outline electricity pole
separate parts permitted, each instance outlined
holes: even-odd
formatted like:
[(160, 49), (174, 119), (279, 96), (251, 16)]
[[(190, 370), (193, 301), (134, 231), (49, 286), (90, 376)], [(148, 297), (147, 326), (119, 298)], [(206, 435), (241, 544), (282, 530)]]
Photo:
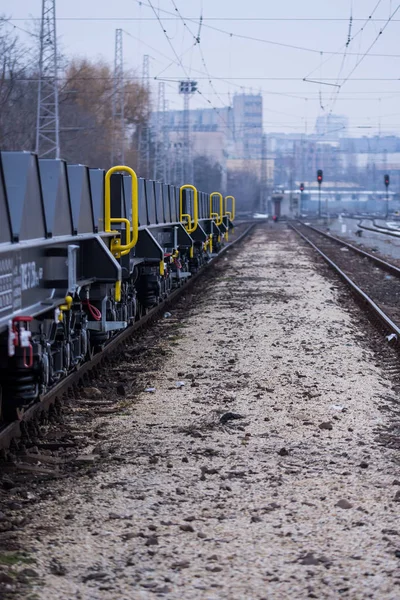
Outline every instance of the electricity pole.
[[(139, 135), (139, 151), (138, 164), (139, 172), (141, 177), (150, 177), (150, 128), (149, 123), (141, 124)], [(146, 101), (149, 102), (150, 88), (149, 80), (150, 74), (149, 60), (150, 60), (149, 55), (144, 55), (143, 59), (142, 82), (143, 87), (147, 93)]]
[(153, 179), (158, 180), (167, 181), (166, 172), (166, 155), (167, 151), (166, 146), (166, 121), (167, 115), (166, 115), (165, 92), (165, 82), (159, 82), (158, 91), (158, 100), (156, 124), (156, 130), (154, 138), (155, 148), (155, 157), (153, 169)]
[(163, 135), (163, 143), (165, 151), (164, 164), (164, 174), (165, 172), (164, 181), (170, 184), (171, 180), (171, 171), (170, 148), (169, 125), (169, 111), (168, 102), (164, 96), (164, 105), (163, 109), (165, 117), (164, 116), (165, 121), (165, 125)]
[(390, 178), (389, 174), (385, 174), (384, 178), (384, 182), (386, 189), (386, 213), (385, 218), (387, 219), (389, 215), (389, 193), (388, 189), (390, 184)]
[(323, 180), (323, 171), (320, 169), (318, 169), (317, 174), (317, 181), (319, 186), (319, 190), (318, 209), (318, 217), (321, 218), (321, 187)]
[(299, 201), (298, 214), (299, 218), (301, 218), (303, 207), (303, 195), (305, 187), (303, 182), (301, 183), (300, 184), (300, 196)]
[(60, 158), (59, 119), (58, 80), (56, 33), (56, 11), (55, 0), (42, 0), (42, 10), (40, 38), (39, 78), (36, 135), (36, 152), (40, 157), (53, 158)]
[(113, 105), (112, 103), (112, 155), (111, 159), (112, 165), (119, 164), (124, 165), (125, 161), (125, 130), (124, 107), (124, 85), (123, 62), (123, 29), (116, 29), (115, 34), (115, 51), (114, 74)]
[(191, 150), (190, 127), (190, 117), (189, 104), (190, 96), (197, 91), (197, 82), (195, 81), (186, 80), (179, 83), (179, 93), (183, 95), (184, 99), (183, 124), (183, 144), (182, 148), (183, 152), (183, 178), (185, 183), (193, 183), (193, 166)]
[(261, 158), (260, 181), (260, 213), (264, 215), (267, 211), (267, 193), (266, 195), (267, 187), (267, 158), (266, 135), (262, 133)]

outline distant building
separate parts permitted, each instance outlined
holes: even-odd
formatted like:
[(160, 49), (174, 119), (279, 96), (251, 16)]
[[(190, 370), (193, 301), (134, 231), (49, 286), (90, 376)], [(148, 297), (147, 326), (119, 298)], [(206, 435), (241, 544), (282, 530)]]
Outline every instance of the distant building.
[[(233, 116), (231, 107), (223, 107), (216, 110), (211, 108), (201, 109), (190, 109), (189, 114), (190, 132), (211, 132), (220, 131), (224, 132), (226, 136), (232, 135), (233, 127)], [(172, 110), (167, 112), (167, 125), (170, 131), (183, 131), (184, 119), (184, 110)], [(152, 125), (155, 126), (157, 118), (157, 113), (153, 113), (152, 118)]]
[(236, 94), (233, 98), (234, 143), (234, 154), (232, 158), (254, 159), (261, 158), (262, 150), (263, 120), (263, 100), (261, 94)]
[[(227, 153), (227, 142), (226, 137), (223, 131), (203, 131), (191, 130), (191, 142), (192, 154), (195, 158), (196, 155), (204, 155), (224, 167), (226, 163)], [(170, 143), (173, 147), (182, 141), (182, 137), (180, 131), (172, 130), (169, 134)]]
[[(256, 159), (227, 159), (227, 166), (228, 170), (235, 171), (243, 171), (252, 172), (256, 178), (260, 178), (261, 169), (262, 167), (260, 158)], [(267, 182), (272, 182), (274, 178), (274, 160), (271, 158), (267, 158), (265, 161), (265, 173)]]
[(316, 121), (315, 130), (317, 136), (321, 138), (325, 138), (327, 140), (339, 140), (339, 139), (347, 136), (348, 124), (348, 120), (346, 116), (331, 114), (323, 115), (318, 117)]
[[(219, 161), (226, 161), (226, 157), (234, 159), (244, 159), (249, 160), (261, 158), (262, 150), (263, 118), (263, 103), (261, 94), (234, 94), (232, 106), (217, 108), (193, 109), (189, 111), (190, 134), (192, 142), (192, 149), (194, 154), (205, 154)], [(184, 123), (184, 110), (173, 110), (167, 112), (166, 120), (170, 138), (174, 140), (183, 135)], [(158, 113), (154, 112), (151, 118), (151, 124), (153, 131), (157, 130)]]

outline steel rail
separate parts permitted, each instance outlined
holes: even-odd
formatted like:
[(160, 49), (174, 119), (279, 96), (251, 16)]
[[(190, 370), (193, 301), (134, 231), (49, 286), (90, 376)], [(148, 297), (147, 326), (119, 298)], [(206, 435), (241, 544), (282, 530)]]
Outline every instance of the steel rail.
[(185, 291), (190, 288), (197, 279), (206, 272), (207, 268), (212, 264), (216, 264), (223, 255), (247, 236), (257, 224), (252, 222), (238, 237), (227, 244), (220, 250), (219, 254), (211, 258), (209, 262), (180, 287), (173, 291), (169, 296), (134, 323), (118, 334), (106, 344), (102, 351), (94, 355), (90, 361), (84, 363), (54, 386), (34, 404), (21, 414), (20, 418), (6, 425), (0, 429), (0, 449), (7, 449), (13, 439), (21, 437), (21, 424), (31, 420), (37, 415), (46, 410), (71, 387), (76, 384), (88, 373), (113, 353), (118, 346), (131, 337), (139, 329), (158, 315), (164, 309), (173, 302)]
[(301, 225), (310, 229), (314, 231), (320, 235), (341, 245), (346, 247), (359, 254), (369, 259), (382, 268), (388, 272), (395, 275), (395, 276), (400, 277), (400, 268), (353, 245), (339, 238), (325, 232), (324, 232), (317, 228), (307, 224), (301, 223)]
[(376, 223), (377, 219), (373, 219), (372, 221), (375, 228), (376, 227), (378, 229), (383, 229), (383, 230), (400, 234), (400, 229), (395, 227), (389, 227), (387, 223), (386, 226), (382, 225), (379, 225)]
[(375, 228), (366, 226), (362, 224), (362, 220), (356, 225), (359, 227), (363, 230), (369, 231), (380, 234), (400, 239), (400, 231), (392, 230), (384, 228), (379, 228), (379, 226), (375, 225), (374, 220), (373, 223), (375, 226)]
[[(397, 341), (400, 341), (400, 327), (393, 322), (390, 318), (360, 287), (355, 284), (353, 280), (348, 277), (340, 267), (335, 263), (306, 236), (293, 224), (288, 225), (310, 245), (310, 246), (314, 248), (318, 253), (336, 272), (341, 278), (351, 289), (356, 295), (378, 319), (383, 325), (385, 329), (396, 335)], [(326, 237), (330, 239), (330, 235)]]

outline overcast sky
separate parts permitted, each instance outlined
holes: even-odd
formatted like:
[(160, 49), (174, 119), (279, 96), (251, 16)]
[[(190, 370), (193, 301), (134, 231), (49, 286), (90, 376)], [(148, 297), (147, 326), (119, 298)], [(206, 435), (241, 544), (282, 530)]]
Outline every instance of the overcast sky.
[[(151, 56), (151, 76), (167, 82), (167, 97), (171, 108), (180, 108), (183, 100), (178, 94), (178, 80), (188, 76), (197, 80), (201, 93), (192, 98), (191, 107), (217, 107), (228, 105), (233, 94), (242, 91), (262, 92), (264, 100), (264, 122), (266, 131), (299, 132), (313, 132), (316, 116), (332, 112), (349, 116), (351, 135), (373, 135), (379, 132), (400, 134), (400, 49), (399, 44), (400, 2), (393, 0), (301, 0), (249, 0), (245, 2), (236, 0), (132, 0), (57, 0), (57, 32), (61, 51), (68, 57), (83, 56), (113, 61), (115, 28), (124, 29), (124, 66), (140, 75), (144, 53)], [(41, 0), (0, 0), (0, 13), (11, 18), (11, 23), (23, 29), (34, 30), (32, 18), (41, 18)], [(32, 44), (36, 39), (17, 29), (21, 41)], [(199, 45), (195, 40), (199, 33), (199, 16), (203, 14)], [(318, 83), (302, 81), (307, 77)], [(212, 86), (208, 80), (208, 73), (212, 76)], [(333, 85), (338, 82), (343, 84), (340, 88)], [(179, 18), (175, 5), (184, 19)], [(353, 19), (350, 32), (350, 17), (352, 13)], [(155, 8), (159, 21), (150, 5)]]

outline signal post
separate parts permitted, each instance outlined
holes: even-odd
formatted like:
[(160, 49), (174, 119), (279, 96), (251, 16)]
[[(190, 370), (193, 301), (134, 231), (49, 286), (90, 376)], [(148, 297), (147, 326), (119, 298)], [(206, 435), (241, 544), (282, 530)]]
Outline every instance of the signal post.
[(317, 172), (317, 180), (319, 187), (319, 191), (318, 210), (318, 217), (321, 218), (321, 187), (323, 180), (323, 171), (320, 169), (318, 169)]

